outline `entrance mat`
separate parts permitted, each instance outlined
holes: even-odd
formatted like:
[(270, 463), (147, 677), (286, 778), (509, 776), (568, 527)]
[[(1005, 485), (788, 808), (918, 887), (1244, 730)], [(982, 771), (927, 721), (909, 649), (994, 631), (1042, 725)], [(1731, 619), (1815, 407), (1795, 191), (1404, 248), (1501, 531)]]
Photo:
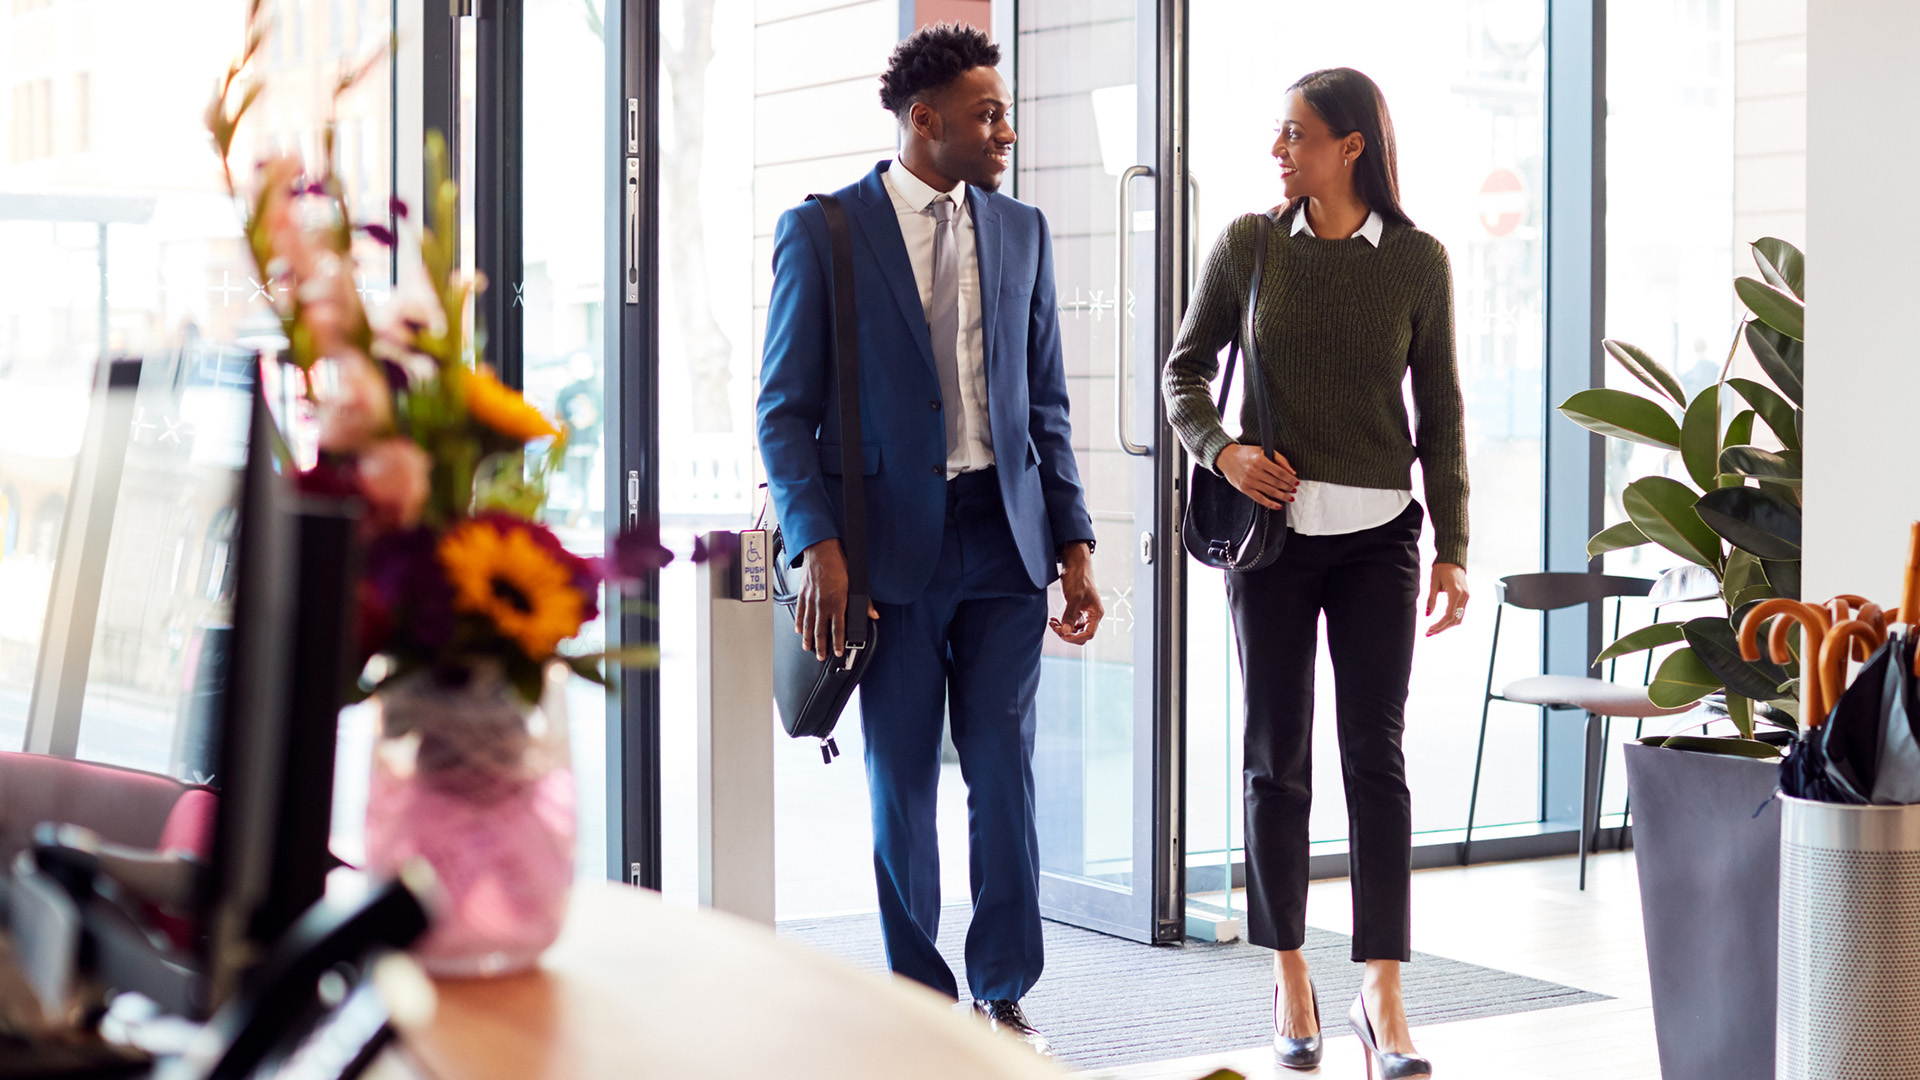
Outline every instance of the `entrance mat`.
[[(1076, 1068), (1087, 1069), (1173, 1059), (1265, 1045), (1271, 1040), (1272, 951), (1242, 942), (1149, 946), (1047, 920), (1044, 924), (1046, 971), (1022, 1004), (1030, 1020), (1047, 1035), (1059, 1057)], [(1603, 1001), (1604, 995), (1468, 963), (1418, 953), (1403, 969), (1411, 1023), (1417, 1026)], [(1330, 1038), (1348, 1033), (1347, 1010), (1360, 985), (1362, 966), (1352, 962), (1349, 936), (1309, 927), (1304, 949), (1318, 985), (1324, 1030)], [(886, 970), (878, 915), (855, 915), (780, 922), (778, 934), (864, 969)], [(967, 993), (962, 952), (970, 910), (956, 905), (943, 910), (940, 946), (957, 977), (963, 999)]]

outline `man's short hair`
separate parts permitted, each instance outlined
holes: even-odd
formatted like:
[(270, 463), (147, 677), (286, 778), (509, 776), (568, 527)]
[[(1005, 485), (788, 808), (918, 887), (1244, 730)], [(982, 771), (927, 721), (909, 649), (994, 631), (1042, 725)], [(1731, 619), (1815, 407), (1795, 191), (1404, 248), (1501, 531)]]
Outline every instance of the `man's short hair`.
[(926, 95), (950, 84), (968, 71), (978, 67), (998, 67), (1001, 57), (1000, 49), (985, 33), (973, 27), (955, 23), (935, 23), (922, 28), (901, 42), (893, 51), (886, 71), (881, 77), (881, 104), (904, 122), (911, 105)]

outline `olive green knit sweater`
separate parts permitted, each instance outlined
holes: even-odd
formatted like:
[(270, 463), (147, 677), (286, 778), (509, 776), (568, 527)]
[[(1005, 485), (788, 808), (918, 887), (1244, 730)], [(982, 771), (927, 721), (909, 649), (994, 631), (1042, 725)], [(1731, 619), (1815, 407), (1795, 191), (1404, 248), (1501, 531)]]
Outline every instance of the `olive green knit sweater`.
[[(1362, 237), (1331, 241), (1291, 233), (1292, 215), (1304, 210), (1290, 209), (1272, 226), (1255, 324), (1274, 415), (1276, 448), (1303, 479), (1368, 488), (1410, 490), (1412, 461), (1420, 458), (1438, 561), (1465, 565), (1468, 534), (1463, 408), (1455, 355), (1451, 274), (1446, 250), (1434, 237), (1417, 229), (1387, 223), (1377, 250)], [(1194, 458), (1211, 469), (1221, 450), (1232, 442), (1210, 393), (1222, 352), (1238, 333), (1250, 280), (1255, 214), (1234, 221), (1213, 248), (1163, 374), (1170, 423)], [(1240, 441), (1258, 444), (1260, 426), (1244, 393)], [(1416, 425), (1410, 434), (1401, 385), (1410, 370)]]

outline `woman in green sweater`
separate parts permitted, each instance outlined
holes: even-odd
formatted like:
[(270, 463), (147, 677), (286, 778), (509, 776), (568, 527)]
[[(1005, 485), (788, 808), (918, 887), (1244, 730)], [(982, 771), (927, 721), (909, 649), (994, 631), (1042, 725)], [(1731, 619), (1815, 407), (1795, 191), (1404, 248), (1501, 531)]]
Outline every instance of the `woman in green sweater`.
[[(1425, 612), (1446, 604), (1428, 636), (1460, 624), (1466, 609), (1467, 483), (1449, 262), (1441, 243), (1415, 227), (1400, 206), (1392, 122), (1377, 86), (1362, 73), (1344, 68), (1313, 72), (1291, 86), (1273, 149), (1287, 200), (1273, 214), (1254, 322), (1275, 432), (1276, 459), (1262, 457), (1249, 394), (1240, 421), (1253, 446), (1228, 434), (1208, 389), (1241, 322), (1251, 277), (1256, 215), (1238, 218), (1215, 244), (1163, 376), (1171, 424), (1192, 456), (1260, 504), (1288, 510), (1290, 536), (1277, 562), (1263, 570), (1225, 575), (1245, 685), (1245, 790), (1250, 941), (1275, 950), (1275, 1049), (1280, 1065), (1310, 1069), (1320, 1060), (1319, 1011), (1304, 957), (1315, 652), (1322, 613), (1335, 674), (1337, 724), (1349, 813), (1354, 960), (1367, 966), (1350, 1018), (1369, 1051), (1370, 1074), (1389, 1080), (1429, 1076), (1430, 1063), (1415, 1055), (1401, 997), (1400, 964), (1409, 959), (1411, 814), (1401, 741), (1420, 595), (1419, 541), (1423, 514), (1411, 491), (1411, 464), (1419, 458), (1436, 548)], [(1410, 373), (1415, 414), (1410, 431), (1401, 386)]]

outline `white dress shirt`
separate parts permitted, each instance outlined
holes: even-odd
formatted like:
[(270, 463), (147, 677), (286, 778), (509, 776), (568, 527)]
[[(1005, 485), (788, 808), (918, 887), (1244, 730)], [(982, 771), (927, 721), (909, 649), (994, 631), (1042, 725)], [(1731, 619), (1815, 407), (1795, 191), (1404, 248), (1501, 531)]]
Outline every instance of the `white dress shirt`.
[[(1412, 491), (1360, 487), (1302, 479), (1295, 492), (1295, 501), (1288, 506), (1288, 527), (1303, 535), (1336, 535), (1356, 532), (1386, 524), (1401, 515), (1413, 498)], [(1385, 223), (1377, 211), (1371, 214), (1351, 239), (1362, 239), (1377, 250)], [(1315, 237), (1304, 208), (1294, 218), (1291, 234)]]
[[(966, 472), (983, 470), (994, 465), (988, 411), (979, 269), (975, 235), (963, 182), (949, 192), (938, 191), (913, 174), (898, 157), (882, 175), (895, 208), (922, 305), (923, 316), (932, 306), (933, 251), (936, 223), (931, 206), (940, 195), (948, 194), (956, 204), (953, 222), (959, 269), (958, 308), (959, 338), (957, 356), (961, 398), (961, 442), (948, 453), (947, 478)], [(943, 408), (954, 408), (950, 401)]]

